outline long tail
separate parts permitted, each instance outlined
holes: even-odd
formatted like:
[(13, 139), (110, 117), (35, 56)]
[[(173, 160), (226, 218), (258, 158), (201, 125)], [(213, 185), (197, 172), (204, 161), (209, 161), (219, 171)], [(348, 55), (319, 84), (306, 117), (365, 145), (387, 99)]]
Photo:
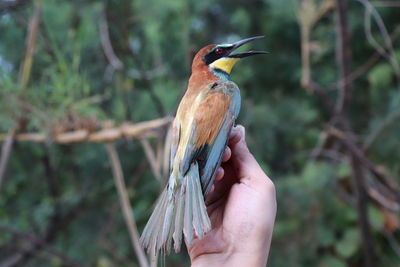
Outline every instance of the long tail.
[(141, 236), (140, 241), (143, 247), (147, 248), (148, 253), (155, 255), (160, 251), (164, 254), (169, 254), (172, 246), (172, 239), (174, 242), (174, 248), (175, 252), (179, 252), (181, 247), (183, 233), (188, 246), (192, 243), (194, 232), (200, 240), (211, 228), (211, 224), (207, 212), (202, 193), (200, 182), (199, 172), (197, 163), (193, 163), (178, 189), (172, 190), (167, 186), (162, 193), (150, 218)]

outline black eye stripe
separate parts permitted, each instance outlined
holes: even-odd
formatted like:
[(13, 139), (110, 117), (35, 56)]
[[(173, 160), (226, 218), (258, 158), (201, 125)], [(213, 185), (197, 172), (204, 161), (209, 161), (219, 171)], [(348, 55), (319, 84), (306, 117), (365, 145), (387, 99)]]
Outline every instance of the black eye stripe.
[(217, 47), (209, 52), (208, 54), (203, 57), (203, 59), (206, 65), (208, 65), (215, 61), (216, 60), (224, 56), (225, 52), (225, 49), (220, 47)]

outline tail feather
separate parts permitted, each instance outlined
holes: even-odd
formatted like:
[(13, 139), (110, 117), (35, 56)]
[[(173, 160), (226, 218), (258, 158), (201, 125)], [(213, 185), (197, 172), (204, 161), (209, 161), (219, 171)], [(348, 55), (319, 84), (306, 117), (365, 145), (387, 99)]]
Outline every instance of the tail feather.
[[(189, 179), (193, 177), (188, 175), (188, 176), (185, 182), (186, 191), (185, 196), (185, 203), (184, 218), (184, 222), (183, 231), (185, 238), (186, 242), (190, 245), (192, 243), (193, 235), (193, 212), (192, 208), (193, 192), (192, 188), (190, 186)], [(188, 174), (189, 175), (191, 171), (190, 170)]]
[(201, 190), (196, 190), (201, 187), (199, 179), (190, 179), (189, 182), (190, 183), (192, 188), (193, 188), (193, 192), (191, 192), (195, 195), (193, 196), (192, 209), (194, 214), (198, 214), (200, 216), (193, 216), (193, 224), (195, 232), (198, 238), (203, 238), (204, 234), (210, 230), (211, 229), (211, 225), (204, 202), (204, 198)]
[[(194, 195), (194, 197), (192, 199), (192, 210), (193, 214), (200, 214), (199, 202), (198, 199), (197, 194), (195, 191), (195, 183), (194, 181), (190, 181), (189, 183), (191, 188), (192, 188), (192, 192)], [(195, 218), (195, 216), (193, 216), (192, 224), (193, 224), (194, 231), (199, 238), (202, 238), (204, 233), (201, 224), (201, 216)]]
[[(173, 222), (174, 210), (175, 209), (174, 205), (167, 205), (164, 217), (164, 222), (162, 226), (162, 232), (161, 236), (160, 243), (159, 245), (161, 246), (161, 244), (166, 244), (167, 240), (172, 229), (171, 229), (172, 227), (171, 226)], [(158, 247), (158, 248), (159, 249), (160, 247)]]
[[(194, 217), (194, 220), (200, 220), (200, 225), (204, 234), (211, 230), (211, 224), (204, 201), (204, 198), (201, 190), (195, 190), (197, 200), (199, 204), (198, 206), (200, 210), (199, 211), (200, 216), (196, 217)], [(197, 188), (201, 188), (200, 180), (197, 179), (193, 181), (196, 183), (195, 187)], [(197, 233), (200, 239), (204, 236)]]
[(174, 251), (179, 252), (181, 246), (183, 234), (188, 245), (192, 244), (194, 232), (200, 239), (211, 229), (211, 225), (204, 202), (197, 163), (193, 163), (179, 186), (174, 189), (172, 189), (167, 186), (162, 193), (150, 218), (143, 232), (140, 240), (143, 247), (147, 248), (148, 253), (155, 255), (160, 251), (164, 254), (170, 252), (173, 240), (174, 244)]
[(167, 203), (166, 198), (167, 192), (165, 189), (160, 196), (155, 208), (143, 232), (141, 236), (140, 243), (141, 241), (142, 246), (147, 248), (148, 252), (154, 255), (156, 254), (156, 246), (157, 242), (156, 241), (158, 236), (157, 229), (160, 229), (161, 225), (161, 221), (159, 217), (159, 216), (163, 214), (162, 209), (163, 211), (163, 206)]
[(175, 224), (173, 236), (174, 244), (174, 249), (175, 251), (179, 251), (181, 246), (184, 218), (184, 214), (185, 200), (184, 195), (185, 197), (185, 188), (183, 185), (180, 189), (179, 195), (177, 198), (176, 205), (176, 209)]

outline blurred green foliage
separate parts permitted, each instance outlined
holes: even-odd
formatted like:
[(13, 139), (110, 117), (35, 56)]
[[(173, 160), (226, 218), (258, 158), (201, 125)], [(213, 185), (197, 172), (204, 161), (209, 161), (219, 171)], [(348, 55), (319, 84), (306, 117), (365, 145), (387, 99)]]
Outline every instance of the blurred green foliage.
[[(251, 44), (252, 48), (269, 50), (270, 54), (245, 60), (236, 67), (231, 77), (241, 88), (243, 104), (238, 122), (246, 127), (249, 146), (277, 187), (278, 211), (269, 262), (269, 266), (313, 266), (328, 267), (361, 266), (362, 251), (356, 209), (343, 196), (343, 186), (351, 185), (349, 162), (310, 160), (311, 151), (316, 146), (328, 116), (315, 96), (308, 94), (299, 84), (301, 74), (300, 35), (296, 15), (298, 2), (274, 0), (167, 1), (161, 0), (94, 0), (78, 1), (44, 0), (41, 12), (41, 19), (30, 81), (25, 89), (19, 88), (18, 73), (26, 51), (27, 26), (34, 10), (34, 1), (8, 12), (0, 13), (0, 131), (4, 133), (15, 127), (19, 118), (26, 118), (25, 130), (51, 133), (69, 116), (102, 120), (111, 119), (117, 123), (125, 121), (143, 121), (174, 113), (185, 88), (190, 71), (191, 58), (197, 50), (208, 43), (233, 41), (255, 35), (266, 35), (265, 39)], [(16, 143), (10, 159), (5, 181), (1, 186), (0, 209), (0, 223), (40, 236), (54, 220), (62, 220), (47, 241), (71, 258), (81, 262), (86, 266), (127, 266), (136, 260), (121, 212), (106, 152), (101, 144), (58, 145), (52, 144)], [(392, 114), (399, 114), (400, 93), (391, 65), (381, 59), (356, 81), (348, 119), (361, 139), (367, 137)], [(139, 141), (118, 141), (118, 147), (135, 217), (141, 230), (150, 214), (152, 206), (162, 185), (152, 176)], [(321, 84), (336, 82), (334, 15), (329, 13), (315, 28), (312, 36), (314, 48), (312, 60), (314, 76)], [(370, 159), (388, 169), (394, 177), (400, 177), (400, 125), (398, 120), (385, 128), (368, 150)], [(349, 2), (349, 19), (353, 40), (354, 66), (361, 66), (374, 52), (364, 36), (362, 6), (354, 0)], [(384, 218), (378, 206), (370, 205), (369, 213), (380, 266), (398, 266), (400, 261), (384, 236)], [(112, 47), (124, 67), (113, 70), (104, 52), (98, 25), (107, 20)], [(62, 266), (60, 260), (43, 250), (23, 263), (29, 266)], [(15, 241), (7, 232), (0, 232), (0, 260), (16, 254)], [(380, 12), (390, 31), (399, 26), (398, 8), (379, 8)], [(188, 257), (183, 253), (167, 257), (167, 266), (188, 266)], [(400, 43), (398, 39), (393, 45), (400, 56)]]

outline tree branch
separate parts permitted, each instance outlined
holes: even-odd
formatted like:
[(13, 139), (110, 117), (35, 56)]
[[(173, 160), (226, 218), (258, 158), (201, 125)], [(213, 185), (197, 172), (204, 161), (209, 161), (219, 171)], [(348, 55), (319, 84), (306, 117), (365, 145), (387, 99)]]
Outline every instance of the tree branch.
[(36, 1), (34, 13), (29, 23), (29, 27), (28, 34), (26, 41), (26, 52), (25, 57), (21, 66), (19, 76), (19, 83), (22, 89), (25, 89), (28, 83), (30, 77), (33, 60), (33, 56), (35, 51), (36, 43), (39, 30), (40, 18), (42, 3), (41, 1)]
[(352, 160), (352, 165), (354, 180), (354, 187), (356, 195), (356, 204), (358, 215), (358, 220), (361, 230), (362, 243), (364, 258), (363, 256), (364, 265), (362, 266), (369, 267), (375, 266), (374, 242), (371, 231), (368, 216), (368, 212), (367, 207), (368, 199), (365, 188), (365, 179), (364, 170), (361, 163), (357, 158), (353, 157)]
[(130, 235), (131, 242), (139, 261), (141, 267), (149, 267), (148, 259), (147, 259), (144, 251), (140, 244), (139, 239), (139, 235), (134, 217), (133, 216), (132, 210), (124, 180), (123, 173), (120, 161), (117, 152), (113, 143), (108, 143), (105, 145), (108, 154), (113, 173), (113, 176), (117, 189), (121, 207), (125, 221), (127, 225)]
[(397, 109), (389, 114), (377, 128), (376, 128), (367, 136), (363, 145), (363, 150), (366, 152), (375, 141), (380, 134), (395, 121), (400, 118), (400, 109)]
[(365, 154), (354, 142), (349, 134), (345, 132), (339, 130), (331, 126), (327, 126), (327, 133), (333, 136), (345, 146), (347, 151), (354, 157), (355, 157), (376, 177), (388, 188), (396, 195), (398, 191), (398, 186), (394, 184), (393, 179), (388, 180), (389, 176), (384, 173), (383, 169), (377, 166), (367, 158)]
[[(336, 59), (339, 72), (339, 81), (341, 81), (351, 73), (352, 56), (351, 45), (351, 40), (350, 33), (348, 29), (347, 14), (347, 0), (336, 0), (336, 27)], [(352, 90), (352, 83), (338, 83), (338, 96), (336, 101), (335, 110), (335, 114), (338, 116), (342, 116), (347, 113), (348, 106), (350, 101)]]
[[(353, 182), (356, 195), (356, 204), (358, 216), (358, 219), (361, 230), (362, 245), (364, 254), (364, 266), (371, 267), (375, 265), (374, 242), (368, 216), (368, 200), (365, 183), (365, 179), (364, 166), (359, 157), (355, 156), (352, 152), (351, 163), (353, 174)], [(351, 37), (348, 29), (347, 14), (348, 11), (347, 0), (336, 0), (336, 54), (337, 64), (339, 71), (339, 81), (342, 81), (351, 74), (352, 53), (351, 48)], [(338, 84), (338, 95), (335, 107), (335, 116), (339, 119), (340, 125), (346, 129), (349, 128), (346, 118), (352, 92), (352, 82), (345, 84)], [(346, 141), (349, 137), (349, 135), (345, 135)]]
[(6, 136), (4, 142), (2, 146), (0, 161), (0, 189), (4, 179), (8, 163), (9, 158), (15, 138), (16, 129), (14, 129)]
[[(392, 41), (388, 33), (386, 26), (381, 17), (372, 4), (367, 0), (356, 0), (365, 6), (364, 27), (365, 33), (368, 41), (375, 50), (383, 56), (391, 64), (396, 77), (399, 88), (400, 88), (400, 65), (396, 58), (393, 46)], [(372, 34), (371, 25), (371, 17), (373, 17), (376, 24), (377, 24), (379, 31), (384, 43), (383, 46), (378, 43)]]
[(101, 42), (102, 47), (105, 55), (109, 63), (109, 67), (111, 67), (111, 69), (107, 68), (106, 77), (110, 82), (111, 80), (113, 75), (115, 71), (115, 70), (119, 70), (123, 68), (124, 66), (122, 62), (116, 55), (113, 48), (110, 40), (109, 31), (107, 20), (103, 10), (100, 20), (99, 18), (99, 30)]
[[(129, 139), (134, 138), (152, 137), (157, 136), (163, 131), (164, 127), (168, 125), (174, 119), (171, 117), (164, 117), (164, 118), (132, 124), (128, 122), (122, 124), (118, 127), (110, 128), (104, 128), (96, 132), (91, 132), (87, 129), (58, 133), (57, 133), (50, 137), (43, 133), (21, 133), (15, 135), (15, 141), (25, 141), (41, 143), (49, 141), (62, 144), (75, 143), (88, 142), (101, 143), (108, 142), (123, 138)], [(0, 142), (4, 142), (7, 138), (8, 134), (0, 134)]]

